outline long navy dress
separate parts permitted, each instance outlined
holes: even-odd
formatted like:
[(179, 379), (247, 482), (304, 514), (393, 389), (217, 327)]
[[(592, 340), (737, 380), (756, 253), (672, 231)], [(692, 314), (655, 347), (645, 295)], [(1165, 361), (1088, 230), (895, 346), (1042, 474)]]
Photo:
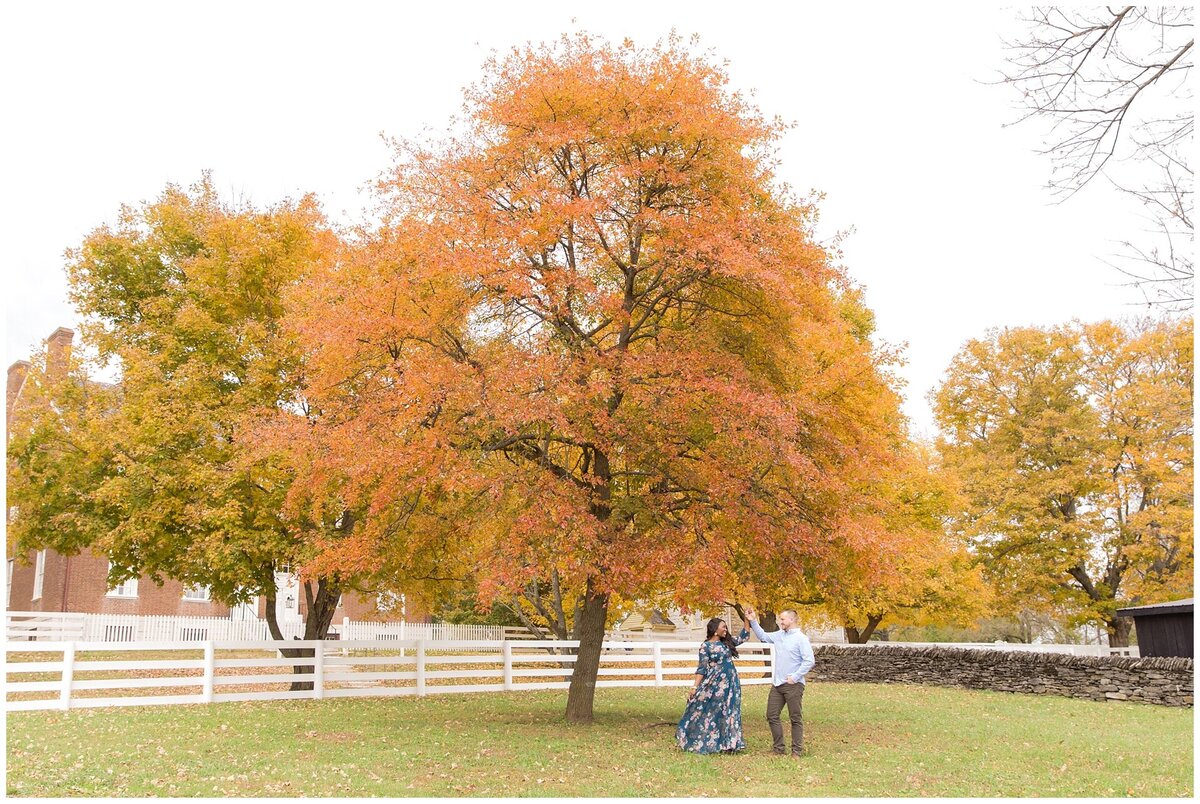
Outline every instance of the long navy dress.
[[(681, 749), (704, 754), (744, 749), (741, 712), (742, 698), (740, 681), (729, 648), (720, 641), (705, 641), (700, 648), (698, 666), (695, 673), (703, 676), (699, 687), (688, 703), (677, 729), (676, 740)], [(749, 633), (744, 628), (734, 640), (734, 645), (740, 645), (749, 638)]]

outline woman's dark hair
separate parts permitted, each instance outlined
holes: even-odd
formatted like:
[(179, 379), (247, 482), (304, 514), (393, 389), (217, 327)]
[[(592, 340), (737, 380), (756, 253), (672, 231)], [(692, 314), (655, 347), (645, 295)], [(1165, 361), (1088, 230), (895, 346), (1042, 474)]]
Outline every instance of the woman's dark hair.
[[(727, 627), (726, 634), (719, 639), (730, 650), (732, 657), (737, 658), (738, 654), (734, 640)], [(706, 639), (710, 639), (715, 635), (720, 624), (725, 622), (720, 618), (712, 618), (707, 625), (707, 634)]]

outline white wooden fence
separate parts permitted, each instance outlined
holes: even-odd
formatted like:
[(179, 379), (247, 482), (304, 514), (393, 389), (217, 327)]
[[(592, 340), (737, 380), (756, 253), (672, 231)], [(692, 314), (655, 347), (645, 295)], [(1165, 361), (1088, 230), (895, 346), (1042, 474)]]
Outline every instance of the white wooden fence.
[[(8, 641), (24, 640), (55, 641), (72, 639), (90, 642), (196, 642), (210, 640), (262, 641), (271, 639), (265, 620), (236, 620), (225, 617), (203, 617), (36, 612), (6, 612), (6, 637)], [(387, 622), (352, 621), (348, 619), (333, 624), (331, 631), (341, 639), (374, 639), (393, 640), (416, 639), (503, 639), (503, 629), (497, 626)], [(289, 640), (303, 636), (303, 622), (279, 623), (282, 635)]]
[(78, 640), (84, 638), (86, 615), (81, 614), (27, 612), (6, 612), (6, 637), (7, 641), (40, 639), (45, 640)]
[(339, 623), (333, 623), (333, 629), (342, 640), (413, 640), (420, 639), (433, 641), (446, 640), (501, 640), (506, 638), (505, 629), (500, 626), (469, 624), (425, 623), (354, 621), (346, 619)]
[[(124, 642), (6, 642), (6, 710), (24, 710), (205, 703), (231, 701), (417, 695), (470, 692), (560, 689), (568, 687), (578, 641), (455, 640), (434, 642), (419, 640), (282, 641)], [(597, 687), (691, 685), (699, 642), (604, 642)], [(750, 643), (739, 646), (738, 670), (743, 685), (769, 684), (774, 657), (771, 644)], [(280, 649), (303, 649), (313, 654), (302, 658), (284, 658)], [(312, 690), (293, 691), (286, 688), (295, 681), (311, 682)], [(96, 651), (118, 655), (97, 658)], [(126, 655), (150, 652), (150, 658)], [(305, 674), (295, 673), (296, 666), (306, 668)]]
[[(6, 612), (6, 640), (81, 640), (91, 642), (159, 642), (220, 640), (263, 641), (271, 638), (264, 620), (235, 620), (223, 617), (197, 617), (38, 612)], [(526, 629), (491, 625), (355, 621), (347, 619), (332, 624), (331, 633), (343, 640), (487, 640), (518, 639), (528, 643), (535, 641)], [(933, 647), (1059, 653), (1084, 656), (1139, 656), (1137, 646), (1118, 648), (1094, 644), (940, 643), (894, 642), (867, 642), (867, 646)], [(612, 641), (660, 642), (696, 642), (703, 635), (666, 633), (612, 634)], [(303, 636), (303, 622), (282, 622), (280, 628), (284, 638), (297, 639)]]

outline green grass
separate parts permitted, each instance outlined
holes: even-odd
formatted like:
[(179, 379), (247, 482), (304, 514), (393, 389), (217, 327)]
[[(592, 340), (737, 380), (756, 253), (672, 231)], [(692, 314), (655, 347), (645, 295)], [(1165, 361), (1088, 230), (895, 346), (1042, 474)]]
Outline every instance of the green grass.
[(770, 756), (763, 687), (746, 687), (744, 709), (747, 752), (739, 756), (700, 756), (682, 753), (673, 745), (674, 727), (650, 724), (679, 718), (684, 702), (684, 689), (603, 689), (597, 693), (596, 722), (588, 728), (564, 724), (565, 691), (446, 695), (423, 698), (289, 701), (56, 712), (18, 712), (7, 715), (7, 794), (18, 796), (484, 796), (1185, 796), (1192, 795), (1192, 710), (1125, 703), (1106, 703), (931, 687), (813, 683), (805, 699), (806, 757), (799, 760)]

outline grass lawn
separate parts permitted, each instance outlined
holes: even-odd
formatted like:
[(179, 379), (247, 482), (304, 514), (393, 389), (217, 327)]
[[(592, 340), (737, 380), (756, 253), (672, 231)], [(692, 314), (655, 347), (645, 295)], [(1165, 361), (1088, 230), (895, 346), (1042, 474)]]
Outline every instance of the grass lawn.
[(604, 689), (597, 692), (596, 721), (592, 727), (568, 727), (562, 720), (566, 691), (442, 695), (423, 698), (284, 701), (57, 712), (20, 712), (7, 714), (7, 793), (11, 796), (348, 796), (553, 796), (1192, 796), (1193, 710), (916, 686), (813, 683), (805, 700), (807, 756), (799, 760), (770, 756), (763, 687), (746, 687), (744, 705), (747, 752), (738, 756), (685, 755), (673, 746), (674, 727), (649, 724), (680, 717), (685, 689)]

